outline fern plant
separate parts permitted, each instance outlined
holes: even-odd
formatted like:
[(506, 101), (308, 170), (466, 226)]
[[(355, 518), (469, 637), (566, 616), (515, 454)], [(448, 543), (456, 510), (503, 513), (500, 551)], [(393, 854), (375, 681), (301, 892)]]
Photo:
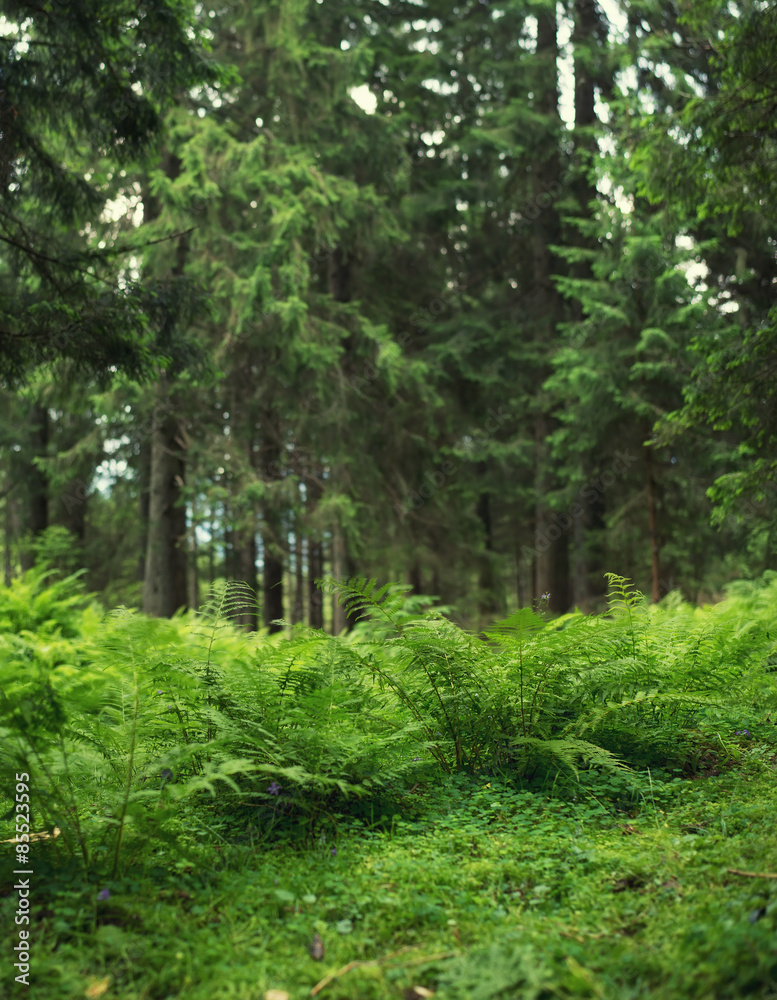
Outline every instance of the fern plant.
[[(93, 606), (77, 608), (68, 594), (35, 576), (0, 594), (0, 606), (15, 624), (0, 637), (0, 783), (9, 788), (16, 770), (31, 773), (34, 831), (61, 830), (53, 848), (68, 853), (88, 869), (118, 874), (139, 858), (179, 849), (183, 841), (182, 806), (190, 803), (189, 821), (205, 832), (232, 816), (263, 838), (292, 821), (311, 833), (323, 823), (333, 823), (350, 801), (398, 792), (419, 777), (457, 770), (502, 769), (529, 776), (539, 769), (622, 768), (624, 764), (697, 763), (711, 745), (734, 760), (743, 728), (769, 737), (777, 707), (774, 679), (777, 576), (732, 589), (731, 598), (715, 608), (695, 609), (674, 598), (665, 606), (651, 606), (623, 578), (611, 576), (608, 612), (598, 617), (575, 614), (550, 622), (535, 610), (521, 610), (477, 637), (456, 626), (438, 609), (425, 609), (401, 587), (360, 580), (327, 584), (361, 620), (350, 634), (338, 637), (298, 626), (284, 635), (250, 634), (232, 626), (228, 618), (253, 598), (242, 588), (218, 588), (203, 614), (164, 621), (121, 609), (101, 619)], [(36, 589), (40, 602), (25, 619), (20, 605), (24, 587)], [(11, 808), (0, 816), (2, 839), (11, 836)]]

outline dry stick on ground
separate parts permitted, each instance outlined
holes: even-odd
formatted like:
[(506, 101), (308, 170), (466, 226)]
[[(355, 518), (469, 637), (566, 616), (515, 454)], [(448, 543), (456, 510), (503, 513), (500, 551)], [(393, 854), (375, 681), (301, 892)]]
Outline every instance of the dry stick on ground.
[(777, 879), (777, 873), (763, 873), (753, 872), (732, 868), (726, 868), (727, 872), (736, 875), (747, 877), (753, 877), (771, 879)]
[[(404, 953), (413, 948), (403, 948), (396, 952), (391, 953), (379, 959), (359, 961), (353, 961), (325, 977), (311, 989), (310, 995), (315, 996), (331, 982), (358, 967), (378, 966)], [(406, 962), (397, 963), (402, 966), (411, 966), (456, 957), (459, 953), (455, 951), (434, 954), (429, 956), (422, 956)]]

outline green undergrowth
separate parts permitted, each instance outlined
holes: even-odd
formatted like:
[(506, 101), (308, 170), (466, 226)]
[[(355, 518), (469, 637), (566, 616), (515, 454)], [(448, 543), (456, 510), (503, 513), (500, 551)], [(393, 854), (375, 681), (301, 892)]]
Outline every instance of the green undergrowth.
[[(63, 578), (43, 565), (0, 591), (0, 886), (3, 927), (13, 927), (15, 836), (34, 860), (34, 997), (259, 998), (272, 988), (302, 997), (325, 975), (350, 966), (320, 989), (325, 998), (415, 997), (428, 990), (443, 998), (774, 996), (774, 911), (775, 857), (773, 761), (777, 758), (777, 574), (732, 587), (726, 602), (696, 609), (672, 595), (658, 607), (613, 575), (607, 614), (549, 619), (540, 607), (520, 611), (476, 636), (403, 588), (361, 580), (325, 584), (360, 620), (351, 633), (335, 637), (299, 625), (272, 636), (241, 631), (230, 622), (253, 597), (237, 586), (218, 588), (202, 612), (159, 621), (125, 608), (106, 614), (82, 591), (77, 574)], [(14, 800), (20, 779), (29, 789), (29, 826)], [(317, 963), (306, 951), (316, 933), (325, 940), (325, 958)], [(0, 971), (0, 987), (12, 988), (10, 961)]]
[[(327, 1000), (373, 1000), (430, 995), (412, 991), (420, 986), (444, 1000), (598, 997), (612, 1000), (765, 997), (777, 996), (777, 880), (731, 872), (774, 873), (777, 863), (774, 818), (777, 802), (774, 765), (749, 750), (737, 768), (714, 778), (640, 781), (644, 792), (629, 804), (605, 783), (530, 790), (507, 781), (458, 775), (413, 791), (384, 830), (364, 821), (347, 820), (306, 847), (279, 843), (261, 849), (237, 842), (193, 844), (188, 861), (159, 853), (156, 864), (114, 879), (89, 878), (68, 867), (52, 843), (35, 847), (32, 955), (33, 987), (14, 990), (7, 963), (0, 971), (1, 995), (50, 1000), (102, 995), (119, 1000), (257, 1000), (273, 989), (301, 999), (330, 974), (334, 977), (316, 994)], [(323, 943), (324, 959), (315, 962), (308, 950), (316, 933)], [(11, 926), (12, 896), (0, 903), (3, 926)]]
[[(677, 774), (717, 772), (736, 765), (750, 743), (774, 744), (777, 577), (739, 586), (727, 602), (701, 610), (672, 598), (662, 607), (651, 606), (621, 578), (612, 576), (608, 615), (549, 619), (538, 609), (525, 609), (475, 636), (394, 585), (378, 589), (370, 580), (328, 585), (361, 620), (352, 633), (334, 637), (299, 625), (277, 635), (245, 633), (229, 623), (250, 598), (238, 586), (218, 589), (201, 614), (160, 621), (123, 608), (105, 615), (78, 590), (77, 576), (61, 580), (37, 569), (0, 593), (0, 739), (0, 785), (12, 788), (15, 773), (29, 773), (35, 830), (60, 830), (61, 841), (85, 871), (117, 877), (156, 846), (187, 843), (193, 826), (209, 838), (227, 837), (236, 823), (249, 843), (272, 843), (277, 837), (313, 839), (347, 815), (367, 818), (386, 811), (406, 787), (457, 773), (508, 775), (535, 783), (558, 777), (585, 781), (588, 771), (604, 772), (627, 793), (637, 771), (656, 767)], [(0, 816), (0, 831), (12, 831), (8, 812)]]

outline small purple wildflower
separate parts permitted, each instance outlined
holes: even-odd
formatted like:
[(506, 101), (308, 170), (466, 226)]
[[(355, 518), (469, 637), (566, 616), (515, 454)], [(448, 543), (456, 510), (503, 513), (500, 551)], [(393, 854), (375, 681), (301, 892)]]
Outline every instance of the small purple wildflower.
[(277, 784), (274, 780), (269, 787), (268, 785), (267, 791), (269, 794), (277, 796), (281, 790), (281, 786)]
[(337, 855), (337, 849), (334, 845), (331, 849), (331, 855), (334, 857), (338, 856)]
[(421, 757), (415, 757), (414, 756), (413, 761), (420, 761), (421, 759)]
[(110, 897), (110, 892), (108, 888), (103, 888), (97, 895), (97, 899), (103, 901), (107, 901)]
[(750, 730), (744, 729), (735, 731), (734, 736), (744, 736), (750, 739), (751, 735)]
[(549, 600), (550, 596), (550, 592), (546, 592), (541, 595), (540, 600), (541, 602), (545, 602)]
[(158, 694), (162, 694), (163, 692), (163, 690), (159, 689), (157, 689), (156, 693)]

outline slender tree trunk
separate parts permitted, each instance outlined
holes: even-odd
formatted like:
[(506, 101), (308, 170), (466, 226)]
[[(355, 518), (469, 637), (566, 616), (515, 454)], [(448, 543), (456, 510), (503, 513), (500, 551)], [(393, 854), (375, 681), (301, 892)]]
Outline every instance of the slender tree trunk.
[[(539, 393), (535, 421), (535, 599), (548, 594), (548, 609), (561, 614), (569, 608), (569, 537), (567, 528), (549, 507), (547, 496), (557, 485), (551, 466), (547, 438), (552, 426), (548, 400)], [(537, 70), (541, 83), (537, 109), (556, 126), (539, 152), (532, 168), (538, 204), (549, 184), (560, 187), (560, 119), (558, 111), (559, 96), (557, 73), (558, 46), (555, 8), (538, 13), (538, 29), (536, 53)], [(560, 241), (561, 228), (558, 207), (554, 202), (543, 209), (533, 224), (534, 312), (538, 329), (548, 346), (555, 342), (558, 323), (563, 314), (563, 304), (552, 278), (558, 266), (550, 246)], [(539, 374), (540, 384), (550, 371), (549, 356)]]
[(12, 550), (13, 540), (16, 534), (15, 527), (15, 516), (13, 498), (6, 494), (5, 503), (4, 532), (4, 581), (6, 587), (10, 586), (13, 574), (13, 567)]
[(138, 469), (139, 485), (140, 549), (138, 556), (138, 581), (144, 581), (148, 538), (150, 497), (151, 449), (151, 438), (145, 438), (140, 442), (139, 463)]
[(215, 579), (215, 564), (216, 542), (216, 535), (218, 526), (218, 522), (215, 510), (212, 507), (210, 515), (210, 536), (208, 546), (208, 574), (209, 590), (212, 590)]
[(197, 517), (196, 502), (192, 499), (191, 508), (191, 514), (188, 575), (188, 607), (196, 611), (199, 607), (200, 603), (198, 565), (198, 549), (197, 532), (198, 522)]
[(243, 462), (237, 463), (238, 470), (243, 465), (245, 473), (238, 472), (229, 478), (227, 492), (231, 499), (230, 517), (226, 520), (230, 530), (229, 545), (230, 561), (228, 577), (250, 588), (234, 617), (235, 622), (249, 630), (256, 630), (258, 623), (257, 535), (259, 527), (257, 510), (253, 502), (240, 495), (240, 491), (245, 488), (246, 474), (249, 482), (257, 476), (256, 423), (251, 380), (246, 377), (246, 368), (250, 368), (250, 353), (233, 359), (230, 386), (229, 413), (224, 415), (226, 423), (224, 429), (229, 431), (230, 449), (235, 455), (242, 453)]
[[(282, 520), (274, 498), (271, 496), (264, 504), (262, 537), (263, 549), (263, 591), (264, 625), (273, 633), (281, 630), (282, 626), (273, 623), (284, 618), (284, 545)], [(275, 439), (271, 414), (266, 414), (263, 423), (265, 439), (260, 458), (262, 475), (266, 483), (270, 484), (280, 477), (280, 447)]]
[(186, 512), (182, 497), (185, 469), (184, 444), (178, 419), (171, 413), (168, 380), (163, 376), (158, 386), (151, 440), (151, 463), (149, 505), (149, 521), (143, 596), (144, 613), (158, 617), (171, 617), (179, 608), (187, 606), (186, 566)]
[(565, 613), (569, 608), (569, 525), (564, 517), (559, 517), (551, 511), (545, 499), (551, 487), (552, 476), (549, 470), (546, 441), (548, 422), (541, 414), (536, 423), (536, 485), (537, 499), (535, 513), (535, 542), (537, 551), (535, 574), (535, 599), (539, 599), (545, 595), (548, 609), (557, 613)]
[(308, 622), (311, 628), (323, 629), (323, 594), (314, 581), (323, 577), (324, 565), (322, 540), (313, 525), (314, 516), (322, 493), (321, 483), (323, 476), (322, 471), (307, 470), (309, 474), (305, 477), (306, 491), (306, 519), (308, 526)]
[[(332, 530), (332, 577), (338, 582), (351, 580), (356, 574), (355, 564), (348, 547), (348, 543), (342, 525), (336, 521)], [(346, 609), (335, 594), (332, 599), (332, 630), (334, 635), (338, 635), (344, 631), (350, 631), (355, 625), (358, 620), (358, 615), (352, 612), (346, 613)]]
[(233, 524), (231, 498), (231, 488), (228, 474), (225, 470), (223, 477), (224, 488), (228, 498), (224, 500), (223, 511), (224, 564), (224, 577), (229, 581), (234, 581), (239, 575), (236, 551), (235, 531)]
[[(577, 216), (588, 220), (591, 216), (590, 204), (596, 197), (596, 189), (590, 178), (591, 159), (598, 154), (598, 146), (590, 128), (597, 123), (595, 111), (595, 77), (596, 35), (600, 25), (596, 0), (574, 0), (574, 27), (572, 39), (574, 55), (575, 90), (575, 166), (579, 172), (573, 185), (577, 203)], [(603, 587), (594, 585), (592, 579), (603, 580), (602, 552), (591, 533), (596, 523), (602, 520), (602, 511), (594, 509), (579, 495), (577, 501), (583, 512), (575, 518), (572, 536), (572, 584), (574, 605), (587, 612), (592, 609), (594, 598), (603, 593)], [(573, 276), (587, 280), (592, 277), (590, 265), (586, 260), (573, 264)], [(587, 249), (595, 246), (595, 242), (579, 233), (575, 237), (576, 244)], [(593, 462), (585, 455), (582, 460), (584, 476), (589, 480), (593, 469)], [(580, 322), (583, 318), (582, 304), (576, 300), (572, 307), (574, 321)]]
[(304, 540), (301, 534), (298, 522), (295, 526), (294, 557), (294, 569), (295, 575), (294, 598), (292, 614), (292, 621), (296, 624), (304, 622), (304, 591), (305, 583), (304, 579), (303, 558)]
[(323, 595), (321, 591), (316, 585), (315, 581), (323, 576), (323, 550), (322, 541), (308, 537), (308, 622), (311, 628), (323, 629)]
[(648, 446), (644, 447), (646, 475), (649, 536), (651, 555), (652, 579), (652, 600), (657, 603), (661, 598), (661, 579), (659, 555), (660, 551), (657, 524), (656, 511), (655, 483), (653, 475), (652, 456), (652, 449)]
[(271, 633), (279, 631), (283, 628), (275, 622), (283, 617), (283, 559), (279, 554), (278, 527), (277, 523), (268, 524), (263, 537), (264, 545), (263, 593), (264, 597), (264, 623)]
[[(49, 525), (49, 484), (47, 474), (30, 459), (24, 471), (24, 480), (27, 492), (27, 516), (25, 520), (25, 531), (35, 540)], [(29, 413), (30, 425), (30, 449), (32, 457), (43, 457), (47, 455), (49, 439), (49, 422), (48, 409), (42, 404), (37, 402), (32, 405)], [(22, 570), (28, 570), (34, 565), (35, 559), (34, 552), (26, 547), (22, 549), (20, 558)]]
[(534, 575), (535, 561), (525, 558), (518, 546), (519, 537), (516, 541), (516, 594), (517, 604), (519, 608), (527, 607), (531, 604), (535, 590)]
[[(351, 285), (352, 281), (351, 264), (347, 254), (339, 245), (329, 257), (327, 280), (328, 292), (335, 301), (345, 303), (351, 301)], [(345, 580), (353, 576), (352, 563), (342, 525), (338, 521), (333, 525), (332, 554), (332, 576), (337, 581)], [(337, 600), (337, 595), (333, 595), (332, 604), (332, 631), (335, 636), (354, 626), (356, 620), (351, 616), (347, 615), (344, 606)], [(352, 347), (352, 337), (347, 337), (344, 342), (344, 353), (343, 368), (347, 372), (350, 366), (350, 358)], [(334, 489), (338, 489), (342, 481), (341, 470), (335, 469), (333, 476)]]
[(481, 524), (484, 538), (483, 542), (484, 550), (480, 558), (480, 565), (478, 581), (479, 605), (479, 614), (482, 619), (491, 619), (499, 610), (498, 582), (496, 576), (494, 562), (493, 528), (490, 496), (486, 493), (482, 493), (477, 501), (476, 512)]
[[(355, 576), (355, 566), (349, 552), (347, 542), (342, 529), (339, 525), (335, 525), (333, 531), (332, 554), (332, 576), (337, 581), (347, 581)], [(358, 615), (351, 612), (347, 613), (343, 604), (339, 602), (336, 595), (334, 595), (332, 605), (333, 634), (337, 635), (345, 631), (350, 631), (355, 625), (358, 620)]]
[[(146, 557), (143, 579), (143, 608), (145, 613), (157, 617), (171, 617), (178, 609), (187, 607), (187, 574), (186, 509), (182, 494), (184, 482), (186, 444), (182, 425), (173, 411), (170, 378), (163, 372), (157, 384), (152, 417), (149, 468), (149, 494)], [(188, 235), (182, 235), (177, 242), (175, 263), (171, 272), (173, 280), (180, 279), (184, 273), (188, 247)], [(152, 195), (147, 180), (142, 193), (145, 219), (149, 221), (158, 217), (160, 209), (158, 199)], [(166, 151), (162, 159), (163, 170), (173, 180), (179, 175), (181, 164), (177, 157)]]
[(79, 542), (83, 543), (86, 532), (86, 515), (88, 498), (84, 480), (91, 477), (91, 471), (85, 471), (84, 475), (74, 477), (64, 486), (61, 498), (62, 506), (57, 508), (57, 521), (77, 538)]
[[(336, 582), (342, 581), (347, 576), (345, 541), (340, 527), (337, 523), (333, 529), (332, 552), (332, 575)], [(338, 635), (346, 629), (346, 616), (345, 609), (338, 599), (338, 595), (334, 594), (332, 598), (332, 635)]]
[[(257, 539), (256, 532), (247, 527), (233, 533), (235, 574), (234, 578), (242, 583), (246, 584), (252, 596), (246, 596), (245, 607), (235, 615), (235, 623), (244, 627), (251, 632), (258, 628), (258, 610), (257, 593), (258, 585), (257, 560)], [(282, 617), (282, 606), (281, 611), (277, 617)]]

